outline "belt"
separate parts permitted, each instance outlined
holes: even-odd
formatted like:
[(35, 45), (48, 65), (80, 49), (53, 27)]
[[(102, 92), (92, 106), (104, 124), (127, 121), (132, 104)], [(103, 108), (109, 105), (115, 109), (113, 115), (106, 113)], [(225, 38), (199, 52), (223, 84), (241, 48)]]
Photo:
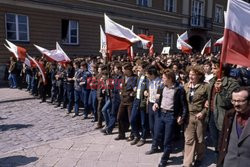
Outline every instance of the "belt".
[(166, 110), (161, 108), (161, 112), (166, 113), (171, 112), (175, 112), (172, 110)]

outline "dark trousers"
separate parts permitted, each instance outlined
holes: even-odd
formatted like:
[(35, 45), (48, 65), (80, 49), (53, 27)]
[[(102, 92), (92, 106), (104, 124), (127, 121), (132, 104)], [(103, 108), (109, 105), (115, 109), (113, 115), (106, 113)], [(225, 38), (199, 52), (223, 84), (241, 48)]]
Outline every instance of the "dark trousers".
[(217, 128), (215, 124), (213, 111), (210, 115), (208, 126), (209, 128), (209, 132), (212, 142), (213, 148), (214, 146), (216, 153), (218, 150), (218, 144), (220, 133), (220, 132)]
[(154, 112), (152, 108), (154, 104), (154, 103), (149, 102), (148, 105), (148, 113), (149, 123), (149, 127), (152, 139), (154, 138), (154, 133), (155, 119), (157, 112)]
[(56, 84), (52, 84), (51, 91), (51, 102), (52, 102), (56, 101), (58, 94), (58, 86), (57, 88)]
[(118, 128), (118, 132), (120, 136), (125, 136), (125, 132), (127, 132), (129, 128), (130, 124), (129, 119), (131, 115), (132, 104), (129, 104), (131, 105), (121, 103), (119, 107), (118, 116), (117, 114)]
[(102, 126), (103, 118), (102, 111), (102, 107), (103, 107), (105, 102), (104, 98), (98, 98), (97, 114), (97, 118), (98, 118), (97, 122), (97, 126)]
[(80, 90), (74, 90), (74, 111), (77, 116), (79, 113), (79, 104), (82, 99), (83, 99), (82, 96), (82, 91)]
[(155, 137), (153, 142), (157, 142), (158, 143), (153, 143), (153, 145), (157, 145), (157, 144), (162, 142), (161, 139), (163, 135), (164, 137), (163, 143), (164, 151), (164, 152), (161, 158), (161, 162), (163, 163), (167, 163), (168, 160), (171, 152), (172, 150), (172, 144), (174, 128), (174, 121), (175, 123), (174, 113), (172, 112), (167, 112), (165, 113), (160, 111), (158, 112), (159, 116), (157, 118), (156, 116), (155, 125)]
[(73, 108), (74, 98), (74, 86), (72, 85), (68, 85), (67, 90), (68, 105), (67, 107), (69, 114), (71, 112)]
[[(144, 108), (140, 108), (140, 101), (142, 100), (136, 99), (135, 99), (133, 103), (133, 107), (132, 108), (130, 121), (131, 123), (131, 130), (133, 135), (138, 138), (146, 139), (147, 133), (147, 118), (146, 109)], [(140, 133), (140, 128), (141, 130), (141, 136)]]
[(82, 101), (84, 105), (84, 114), (83, 112), (84, 117), (87, 117), (89, 113), (89, 107), (88, 102), (90, 91), (89, 89), (83, 88), (82, 89)]
[(91, 90), (89, 95), (89, 99), (88, 103), (91, 109), (94, 116), (94, 120), (97, 120), (97, 91), (95, 90)]
[(110, 114), (110, 118), (109, 123), (106, 129), (110, 132), (112, 132), (113, 128), (115, 127), (115, 123), (117, 119), (117, 115), (120, 104), (121, 100), (120, 102), (120, 97), (119, 95), (115, 95), (112, 99), (112, 105)]

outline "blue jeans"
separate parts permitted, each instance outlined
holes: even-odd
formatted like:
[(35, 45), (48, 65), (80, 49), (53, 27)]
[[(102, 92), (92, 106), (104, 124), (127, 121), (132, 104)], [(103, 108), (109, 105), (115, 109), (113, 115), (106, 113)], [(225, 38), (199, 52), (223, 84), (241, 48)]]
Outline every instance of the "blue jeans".
[(72, 85), (67, 85), (67, 91), (68, 105), (67, 107), (69, 114), (73, 108), (74, 98), (74, 86), (73, 85), (71, 86)]
[(17, 78), (16, 74), (11, 74), (10, 72), (8, 79), (10, 84), (10, 88), (17, 88)]
[(38, 94), (37, 83), (38, 85), (37, 81), (38, 82), (36, 78), (33, 76), (32, 78), (31, 85), (32, 93), (33, 95), (37, 95)]
[(110, 118), (108, 126), (106, 127), (107, 131), (111, 133), (112, 132), (114, 127), (115, 127), (115, 123), (117, 119), (117, 115), (119, 108), (121, 100), (120, 99), (120, 95), (118, 94), (114, 94), (114, 96), (112, 98), (112, 103), (111, 107)]
[(31, 90), (31, 86), (32, 78), (30, 74), (26, 74), (26, 78), (27, 88), (28, 91)]
[(152, 108), (154, 104), (154, 103), (149, 102), (148, 105), (148, 111), (149, 123), (149, 127), (152, 139), (154, 138), (154, 133), (155, 119), (157, 112), (154, 112)]
[(208, 122), (209, 132), (212, 142), (213, 146), (215, 149), (215, 151), (218, 151), (218, 144), (220, 133), (221, 132), (217, 129), (214, 119), (214, 113), (212, 113), (214, 112), (210, 113), (209, 124)]
[(80, 90), (74, 90), (74, 103), (75, 101), (74, 110), (75, 114), (78, 115), (79, 113), (79, 104), (80, 100), (84, 99), (82, 97), (82, 91)]
[(94, 115), (94, 120), (97, 120), (97, 91), (95, 90), (91, 90), (89, 96), (89, 100), (88, 98), (89, 102), (88, 100), (88, 105), (91, 107), (93, 115)]
[(161, 162), (163, 163), (167, 163), (168, 160), (171, 152), (172, 150), (172, 144), (174, 128), (174, 124), (175, 120), (174, 116), (174, 112), (168, 112), (164, 113), (160, 111), (157, 113), (159, 114), (155, 121), (155, 137), (153, 142), (157, 142), (157, 144), (153, 143), (155, 145), (162, 142), (161, 139), (163, 135), (164, 137), (163, 143), (164, 151), (164, 152), (161, 158)]
[(87, 117), (88, 116), (88, 112), (89, 108), (88, 102), (90, 91), (89, 89), (83, 88), (82, 89), (82, 101), (84, 105), (84, 114), (83, 112), (84, 117)]
[[(147, 133), (147, 119), (146, 108), (140, 108), (140, 104), (141, 100), (137, 99), (135, 99), (133, 103), (133, 107), (132, 108), (130, 120), (131, 124), (131, 131), (134, 136), (138, 138), (146, 139)], [(142, 128), (138, 127), (138, 121), (140, 117), (140, 123), (141, 127)], [(140, 128), (141, 130), (141, 136), (140, 133)]]
[(109, 124), (110, 120), (110, 116), (111, 104), (112, 106), (111, 101), (109, 97), (105, 97), (105, 103), (102, 109), (102, 113), (105, 121), (106, 123), (106, 128)]

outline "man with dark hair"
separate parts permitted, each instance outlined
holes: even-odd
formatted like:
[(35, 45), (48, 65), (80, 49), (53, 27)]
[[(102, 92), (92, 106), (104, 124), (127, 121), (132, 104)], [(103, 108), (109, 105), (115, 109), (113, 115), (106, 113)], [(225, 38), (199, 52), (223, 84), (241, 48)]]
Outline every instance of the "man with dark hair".
[(163, 89), (158, 89), (158, 90), (157, 94), (159, 98), (157, 98), (156, 102), (153, 106), (153, 111), (158, 112), (156, 118), (155, 123), (156, 121), (155, 128), (155, 134), (151, 149), (149, 152), (150, 154), (157, 152), (157, 143), (162, 142), (161, 138), (164, 136), (163, 139), (164, 152), (161, 158), (161, 162), (159, 163), (159, 167), (165, 167), (170, 156), (170, 154), (172, 150), (172, 142), (174, 133), (174, 124), (177, 119), (178, 124), (182, 124), (184, 119), (186, 119), (187, 115), (187, 105), (185, 93), (184, 88), (181, 86), (176, 82), (175, 73), (171, 70), (167, 70), (163, 73), (162, 77), (164, 85)]
[[(250, 87), (241, 87), (241, 88), (234, 90), (232, 94), (232, 99), (231, 101), (234, 107), (234, 108), (227, 112), (224, 119), (219, 145), (218, 150), (219, 148), (219, 157), (217, 165), (220, 166), (230, 167), (234, 167), (238, 166), (241, 167), (245, 167), (249, 166), (250, 162), (250, 122)], [(224, 166), (223, 164), (224, 161)]]

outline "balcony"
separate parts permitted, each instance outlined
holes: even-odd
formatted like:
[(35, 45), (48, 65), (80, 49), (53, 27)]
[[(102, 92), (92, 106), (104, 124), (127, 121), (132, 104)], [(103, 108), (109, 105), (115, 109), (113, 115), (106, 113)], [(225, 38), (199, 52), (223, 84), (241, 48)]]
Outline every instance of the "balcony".
[(208, 30), (212, 30), (212, 18), (208, 18), (204, 16), (196, 15), (195, 16), (191, 16), (189, 22), (190, 29), (199, 29)]

